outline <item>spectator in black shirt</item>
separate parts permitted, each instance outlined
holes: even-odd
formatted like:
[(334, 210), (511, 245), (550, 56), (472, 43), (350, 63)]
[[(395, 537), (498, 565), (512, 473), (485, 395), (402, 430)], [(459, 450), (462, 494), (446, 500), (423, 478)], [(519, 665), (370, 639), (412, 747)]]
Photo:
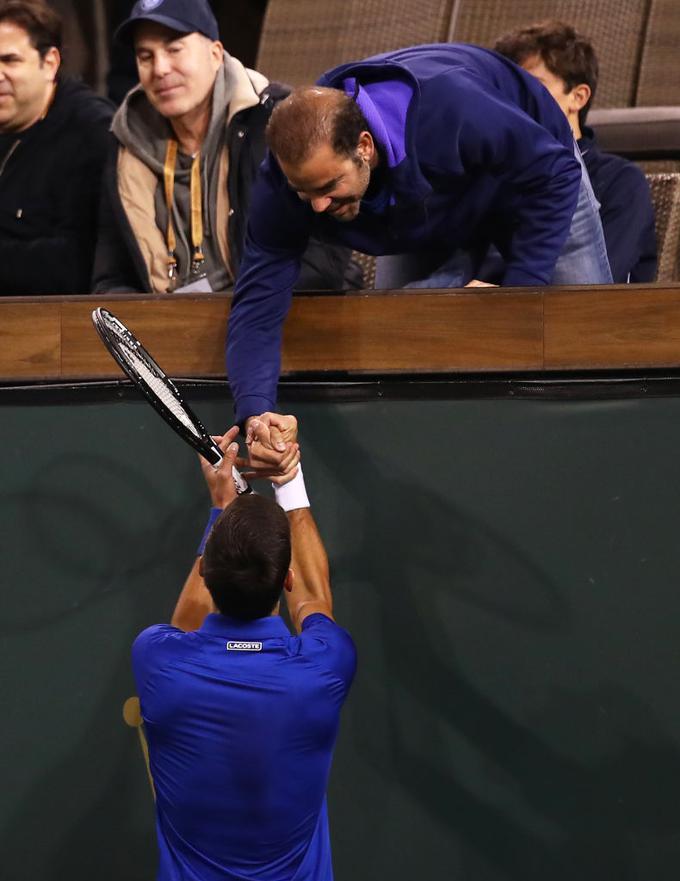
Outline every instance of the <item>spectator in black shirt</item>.
[(89, 293), (93, 264), (101, 177), (109, 142), (110, 104), (81, 84), (60, 77), (61, 18), (41, 0), (0, 0), (0, 295)]
[(576, 138), (596, 196), (601, 205), (600, 214), (614, 283), (655, 281), (657, 269), (657, 255), (654, 214), (648, 183), (641, 169), (633, 163), (619, 156), (602, 152), (597, 145), (593, 131), (584, 124), (596, 89), (598, 76), (598, 61), (591, 43), (567, 24), (557, 21), (547, 21), (517, 30), (498, 39), (494, 50), (509, 58), (539, 79), (557, 102), (567, 117)]

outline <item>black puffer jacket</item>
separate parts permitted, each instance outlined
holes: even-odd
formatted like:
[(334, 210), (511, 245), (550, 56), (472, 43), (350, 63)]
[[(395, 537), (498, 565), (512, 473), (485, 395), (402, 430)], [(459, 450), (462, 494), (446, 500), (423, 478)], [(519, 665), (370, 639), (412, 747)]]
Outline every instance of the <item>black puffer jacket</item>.
[[(288, 88), (271, 82), (263, 94), (261, 102), (234, 115), (227, 130), (229, 165), (227, 184), (230, 208), (228, 224), (229, 253), (235, 276), (240, 265), (245, 237), (252, 185), (266, 151), (265, 129), (274, 106), (290, 92)], [(106, 167), (99, 224), (99, 235), (93, 283), (94, 293), (122, 291), (147, 292), (152, 290), (148, 269), (134, 235), (119, 195), (116, 172), (118, 148), (116, 143)], [(312, 240), (304, 256), (298, 290), (338, 290), (362, 287), (362, 271), (351, 258), (351, 251), (345, 247)]]
[(66, 79), (59, 81), (54, 101), (46, 118), (20, 134), (0, 134), (0, 295), (89, 294), (97, 231), (97, 220), (102, 174), (112, 137), (109, 131), (114, 106), (77, 81)]

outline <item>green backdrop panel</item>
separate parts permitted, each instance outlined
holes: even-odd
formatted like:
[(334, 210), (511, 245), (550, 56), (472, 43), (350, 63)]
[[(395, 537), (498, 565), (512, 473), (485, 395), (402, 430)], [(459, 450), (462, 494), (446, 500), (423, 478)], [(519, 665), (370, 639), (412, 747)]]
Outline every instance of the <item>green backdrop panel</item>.
[[(337, 881), (404, 881), (430, 873), (469, 881), (677, 881), (680, 858), (680, 738), (679, 649), (680, 398), (600, 402), (492, 400), (299, 404), (294, 407), (300, 418), (307, 485), (331, 558), (337, 618), (353, 632), (361, 664), (344, 716), (329, 792)], [(193, 455), (143, 402), (113, 401), (94, 404), (3, 406), (0, 623), (3, 783), (0, 799), (1, 875), (11, 881), (135, 881), (154, 877), (155, 853), (152, 803), (135, 732), (122, 722), (121, 705), (135, 691), (129, 667), (129, 644), (144, 625), (168, 619), (204, 525), (208, 501)], [(227, 403), (199, 399), (196, 409), (212, 431), (223, 429)]]

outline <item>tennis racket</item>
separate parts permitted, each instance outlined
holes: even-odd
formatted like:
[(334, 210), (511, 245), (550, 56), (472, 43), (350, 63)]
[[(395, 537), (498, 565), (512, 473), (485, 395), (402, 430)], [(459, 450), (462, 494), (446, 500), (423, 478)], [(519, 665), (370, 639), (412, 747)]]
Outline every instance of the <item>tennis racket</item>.
[[(109, 352), (128, 377), (170, 427), (184, 440), (215, 467), (223, 460), (223, 454), (194, 413), (183, 400), (174, 384), (130, 330), (108, 310), (100, 307), (93, 311), (92, 318), (94, 326)], [(232, 468), (234, 483), (239, 494), (253, 491), (250, 486), (236, 468)]]

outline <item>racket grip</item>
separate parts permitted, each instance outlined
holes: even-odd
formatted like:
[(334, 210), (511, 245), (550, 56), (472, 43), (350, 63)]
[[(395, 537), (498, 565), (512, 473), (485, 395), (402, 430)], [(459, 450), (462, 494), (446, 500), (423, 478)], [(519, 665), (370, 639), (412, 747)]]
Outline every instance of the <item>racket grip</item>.
[[(235, 466), (232, 466), (232, 475), (238, 495), (253, 492), (251, 487)], [(213, 444), (206, 451), (204, 455), (211, 463), (215, 468), (222, 461), (223, 457), (222, 451), (217, 445)]]
[(232, 466), (232, 475), (237, 492), (239, 495), (253, 492), (252, 488), (235, 466)]

